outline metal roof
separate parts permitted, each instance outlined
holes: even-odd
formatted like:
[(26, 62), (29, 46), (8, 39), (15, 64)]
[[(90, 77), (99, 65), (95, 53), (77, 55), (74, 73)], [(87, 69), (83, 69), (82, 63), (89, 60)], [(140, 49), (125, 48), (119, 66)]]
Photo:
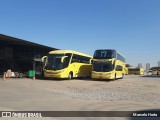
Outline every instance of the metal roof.
[(59, 50), (56, 48), (50, 47), (36, 43), (32, 42), (17, 38), (9, 36), (2, 34), (0, 34), (0, 42), (2, 42), (6, 43), (10, 45), (15, 45), (26, 46), (35, 47), (48, 49), (55, 50)]

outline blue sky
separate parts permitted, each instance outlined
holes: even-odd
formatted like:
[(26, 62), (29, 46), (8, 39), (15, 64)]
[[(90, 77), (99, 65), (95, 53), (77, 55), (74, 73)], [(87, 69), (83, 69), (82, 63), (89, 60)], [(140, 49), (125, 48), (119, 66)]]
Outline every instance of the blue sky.
[(138, 63), (142, 63), (144, 67), (147, 62), (151, 63), (151, 66), (157, 66), (157, 63), (160, 59), (160, 0), (0, 0), (0, 33), (34, 42), (61, 49), (70, 49), (86, 53), (92, 56), (96, 49), (105, 49), (109, 48), (118, 50), (122, 54), (126, 57), (126, 62), (136, 67)]

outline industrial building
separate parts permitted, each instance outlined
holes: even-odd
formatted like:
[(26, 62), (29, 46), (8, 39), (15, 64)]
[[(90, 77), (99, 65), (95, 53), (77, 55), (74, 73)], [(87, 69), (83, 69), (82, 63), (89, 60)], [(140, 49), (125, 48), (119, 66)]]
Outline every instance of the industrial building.
[(35, 43), (20, 39), (13, 37), (8, 36), (6, 35), (0, 34), (0, 75), (3, 75), (3, 73), (10, 69), (11, 70), (15, 72), (22, 72), (20, 73), (28, 72), (28, 70), (31, 70), (36, 69), (36, 65), (37, 67), (40, 61), (41, 61), (41, 57), (47, 55), (49, 51), (56, 50), (58, 49), (50, 47), (49, 47)]

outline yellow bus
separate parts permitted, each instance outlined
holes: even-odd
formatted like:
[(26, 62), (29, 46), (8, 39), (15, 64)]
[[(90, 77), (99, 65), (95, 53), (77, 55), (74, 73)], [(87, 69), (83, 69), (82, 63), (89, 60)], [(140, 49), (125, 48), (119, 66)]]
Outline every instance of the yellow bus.
[(49, 52), (49, 53), (47, 57), (47, 63), (44, 70), (44, 77), (55, 78), (66, 78), (71, 79), (77, 77), (86, 77), (91, 76), (92, 66), (91, 62), (93, 57), (86, 54), (70, 50), (57, 50)]
[(129, 74), (142, 75), (146, 74), (145, 73), (145, 70), (142, 68), (129, 68), (128, 72), (129, 70)]
[(115, 50), (111, 49), (98, 49), (100, 50), (96, 50), (93, 57), (92, 75), (92, 78), (99, 79), (110, 79), (114, 80), (118, 78), (123, 78), (125, 74), (125, 58), (119, 53)]
[(128, 67), (125, 67), (125, 75), (128, 75)]
[(160, 71), (160, 70), (156, 69), (153, 69), (152, 71), (152, 75), (159, 75)]
[(142, 68), (137, 68), (136, 67), (135, 72), (134, 74), (139, 75), (144, 75), (145, 74), (145, 70)]

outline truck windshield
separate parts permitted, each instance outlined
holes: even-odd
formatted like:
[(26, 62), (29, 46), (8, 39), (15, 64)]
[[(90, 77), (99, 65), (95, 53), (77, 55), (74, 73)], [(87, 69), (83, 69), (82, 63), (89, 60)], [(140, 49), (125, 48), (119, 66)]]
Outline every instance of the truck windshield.
[[(48, 57), (48, 61), (46, 66), (45, 69), (50, 70), (60, 70), (65, 68), (68, 67), (70, 61), (71, 55), (71, 53), (66, 53), (68, 54), (49, 54)], [(61, 60), (63, 56), (64, 57), (65, 55), (64, 61), (63, 59), (63, 63)]]

